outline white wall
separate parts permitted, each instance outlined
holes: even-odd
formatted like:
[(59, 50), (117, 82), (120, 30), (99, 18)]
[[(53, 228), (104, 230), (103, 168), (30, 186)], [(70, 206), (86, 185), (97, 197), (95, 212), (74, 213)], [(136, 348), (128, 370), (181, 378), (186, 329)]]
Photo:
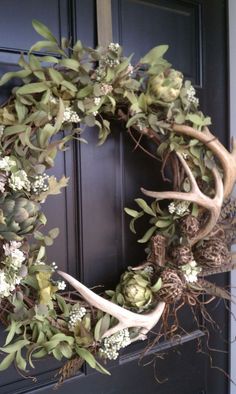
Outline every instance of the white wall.
[[(228, 0), (229, 4), (229, 32), (230, 64), (230, 123), (230, 127), (231, 135), (236, 137), (236, 0)], [(236, 343), (233, 342), (231, 350), (231, 372), (230, 374), (233, 380), (236, 382)], [(232, 317), (231, 319), (231, 339), (233, 340), (236, 335), (236, 323)], [(236, 286), (236, 270), (231, 275), (231, 282), (232, 286)], [(236, 386), (232, 384), (230, 394), (236, 394)], [(236, 316), (236, 305), (232, 303), (232, 311)], [(231, 291), (235, 293), (235, 289)]]

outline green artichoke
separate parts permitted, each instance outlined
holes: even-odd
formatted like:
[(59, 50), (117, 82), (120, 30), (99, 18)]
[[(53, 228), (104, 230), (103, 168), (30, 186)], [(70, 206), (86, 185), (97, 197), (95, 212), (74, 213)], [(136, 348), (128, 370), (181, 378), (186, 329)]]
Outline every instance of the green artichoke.
[(156, 100), (161, 100), (165, 102), (171, 102), (175, 100), (179, 97), (180, 93), (183, 83), (183, 75), (182, 73), (172, 69), (170, 69), (167, 77), (163, 72), (157, 76), (150, 78), (148, 86), (148, 93), (147, 98), (148, 104), (155, 103)]
[(23, 197), (11, 196), (4, 196), (0, 200), (0, 211), (1, 215), (0, 226), (0, 236), (7, 240), (20, 239), (24, 235), (30, 233), (34, 229), (38, 219), (39, 215), (40, 205)]
[(116, 289), (116, 298), (117, 302), (123, 306), (136, 309), (146, 309), (152, 301), (153, 297), (152, 292), (150, 280), (148, 276), (141, 272), (137, 273), (138, 272), (126, 272), (121, 276), (121, 280), (119, 284)]

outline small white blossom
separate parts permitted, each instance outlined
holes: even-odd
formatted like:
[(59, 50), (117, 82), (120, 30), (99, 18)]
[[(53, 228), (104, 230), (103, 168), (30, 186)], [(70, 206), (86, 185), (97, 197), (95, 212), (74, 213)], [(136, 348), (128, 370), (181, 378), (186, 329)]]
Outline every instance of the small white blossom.
[(112, 68), (118, 65), (119, 63), (120, 65), (120, 61), (117, 59), (111, 59), (107, 56), (103, 58), (101, 59), (103, 60), (101, 60), (103, 64), (108, 66)]
[(4, 181), (0, 181), (0, 192), (3, 193), (5, 192), (5, 182)]
[(65, 290), (66, 286), (66, 283), (63, 281), (57, 281), (56, 284), (58, 288), (58, 290)]
[(119, 51), (120, 45), (117, 43), (111, 43), (108, 45), (108, 49), (112, 51), (113, 52), (117, 53)]
[(172, 202), (168, 205), (168, 210), (170, 214), (171, 214), (175, 213), (175, 204), (176, 203)]
[(129, 330), (126, 328), (110, 336), (105, 338), (99, 351), (102, 356), (111, 360), (116, 360), (119, 355), (119, 350), (127, 346), (131, 343), (130, 335), (129, 334)]
[(189, 202), (187, 201), (182, 201), (180, 202), (171, 202), (168, 206), (169, 213), (174, 214), (174, 213), (178, 215), (178, 216), (182, 216), (189, 212), (188, 206), (189, 208)]
[(58, 267), (55, 262), (52, 262), (51, 266), (53, 271), (54, 271), (58, 269)]
[(0, 137), (2, 137), (5, 127), (4, 125), (0, 125)]
[(41, 194), (39, 193), (44, 192), (48, 190), (49, 188), (47, 181), (48, 181), (49, 177), (47, 174), (41, 174), (43, 175), (38, 175), (36, 176), (34, 181), (32, 182), (31, 183), (31, 188), (32, 192), (36, 194)]
[(127, 73), (130, 75), (132, 75), (134, 70), (134, 68), (130, 63), (127, 68)]
[(95, 105), (99, 106), (97, 105), (99, 105), (101, 101), (101, 97), (95, 97), (94, 100)]
[(103, 83), (102, 85), (101, 83), (101, 88), (100, 88), (102, 95), (107, 95), (112, 92), (113, 88), (112, 85), (107, 84)]
[(188, 282), (192, 283), (197, 281), (197, 276), (201, 271), (201, 267), (198, 267), (196, 261), (193, 260), (187, 264), (182, 266), (181, 268), (184, 273), (185, 278), (187, 281)]
[(49, 102), (53, 104), (57, 104), (58, 103), (58, 99), (53, 96), (50, 96), (49, 101)]
[(94, 111), (93, 114), (95, 117), (98, 113), (98, 111)]
[(0, 170), (6, 171), (10, 171), (12, 167), (14, 167), (16, 164), (16, 162), (8, 156), (7, 156), (0, 158)]
[(69, 107), (67, 107), (64, 112), (63, 117), (62, 123), (67, 122), (75, 123), (79, 123), (81, 120), (76, 112), (74, 111)]
[(77, 324), (79, 322), (80, 322), (85, 315), (86, 313), (86, 308), (78, 305), (74, 305), (72, 308), (72, 309), (69, 316), (69, 324), (68, 322), (69, 329), (73, 330)]
[(16, 172), (11, 174), (11, 176), (9, 179), (9, 186), (15, 191), (19, 191), (24, 189), (28, 191), (30, 191), (30, 182), (28, 178), (27, 174), (24, 170), (20, 170)]
[(199, 99), (195, 97), (196, 92), (195, 88), (191, 85), (188, 89), (186, 95), (187, 93), (187, 98), (189, 102), (194, 104), (197, 105), (199, 104)]

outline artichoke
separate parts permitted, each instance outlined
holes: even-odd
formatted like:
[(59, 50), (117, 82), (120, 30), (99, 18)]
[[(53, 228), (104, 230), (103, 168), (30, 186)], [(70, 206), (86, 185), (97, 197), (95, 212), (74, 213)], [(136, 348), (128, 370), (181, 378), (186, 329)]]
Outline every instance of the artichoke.
[(4, 195), (0, 200), (0, 211), (1, 215), (0, 226), (0, 236), (7, 240), (20, 240), (22, 235), (30, 233), (34, 229), (38, 219), (39, 215), (40, 205), (23, 197), (12, 196), (8, 196)]
[(126, 272), (121, 276), (121, 280), (119, 284), (116, 289), (116, 299), (118, 303), (129, 308), (140, 309), (142, 310), (147, 308), (153, 300), (153, 296), (152, 292), (150, 279), (148, 275), (141, 271), (139, 273), (130, 271), (132, 272)]
[(181, 89), (183, 84), (183, 74), (171, 68), (167, 76), (163, 73), (156, 76), (150, 78), (148, 86), (148, 93), (147, 100), (149, 104), (155, 103), (156, 100), (161, 100), (168, 103), (174, 101), (179, 97)]

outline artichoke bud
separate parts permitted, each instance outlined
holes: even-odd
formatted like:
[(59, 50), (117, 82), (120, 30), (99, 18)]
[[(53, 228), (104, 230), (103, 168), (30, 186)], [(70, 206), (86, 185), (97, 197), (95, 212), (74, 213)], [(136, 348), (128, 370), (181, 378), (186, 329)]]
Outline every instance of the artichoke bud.
[(183, 74), (173, 69), (169, 69), (168, 73), (161, 73), (158, 75), (150, 78), (148, 86), (148, 104), (154, 103), (157, 100), (161, 100), (165, 102), (172, 102), (178, 98), (183, 84)]
[(8, 240), (16, 239), (20, 239), (22, 235), (30, 233), (33, 231), (37, 223), (38, 218), (40, 209), (40, 205), (23, 197), (18, 197), (4, 196), (0, 201), (0, 210), (5, 219), (5, 222), (1, 221), (0, 224), (0, 233), (2, 237)]
[[(150, 279), (149, 280), (147, 275), (140, 273), (126, 272), (122, 275), (120, 283), (116, 289), (121, 293), (117, 295), (119, 299), (122, 299), (123, 305), (129, 307), (139, 309), (146, 309), (151, 302), (153, 298)], [(119, 297), (120, 294), (123, 297)]]

